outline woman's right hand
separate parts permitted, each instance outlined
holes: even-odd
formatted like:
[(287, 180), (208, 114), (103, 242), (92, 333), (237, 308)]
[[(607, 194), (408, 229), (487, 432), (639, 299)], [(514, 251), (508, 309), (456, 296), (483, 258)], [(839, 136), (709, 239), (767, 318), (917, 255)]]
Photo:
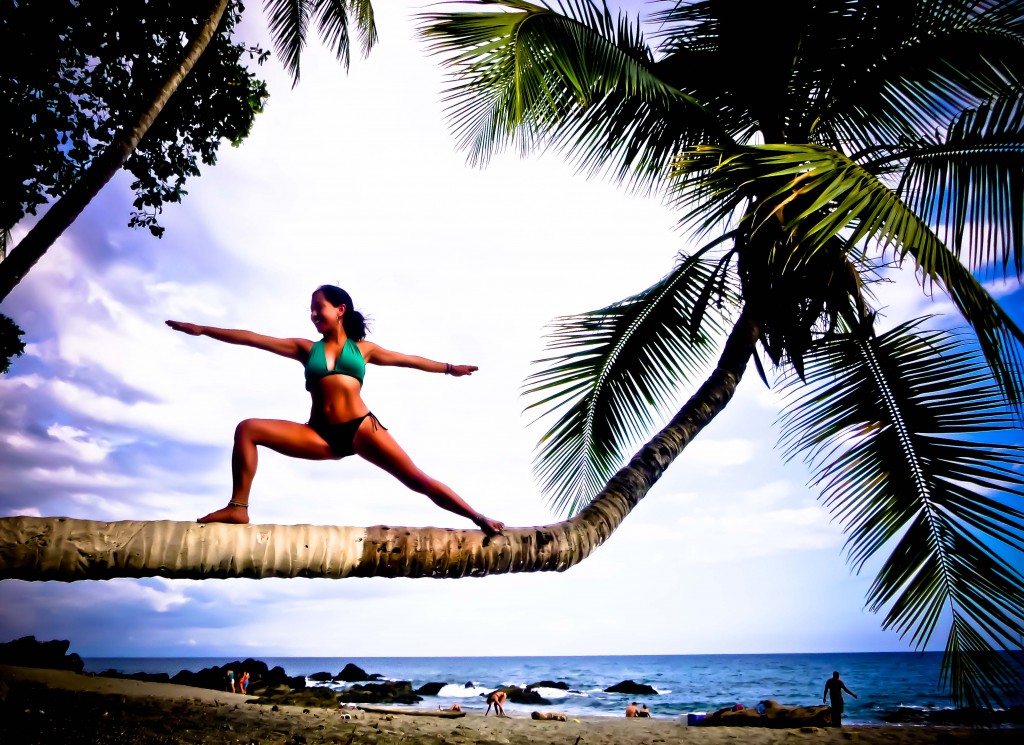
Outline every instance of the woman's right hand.
[(196, 324), (171, 320), (164, 321), (165, 323), (174, 330), (194, 336), (199, 336), (202, 332), (202, 327)]

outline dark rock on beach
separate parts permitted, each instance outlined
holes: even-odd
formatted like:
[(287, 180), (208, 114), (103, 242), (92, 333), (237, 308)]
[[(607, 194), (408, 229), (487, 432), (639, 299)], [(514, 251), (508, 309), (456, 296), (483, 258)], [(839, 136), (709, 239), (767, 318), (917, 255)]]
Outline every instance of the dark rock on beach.
[(529, 684), (526, 688), (527, 692), (537, 688), (547, 688), (563, 690), (569, 690), (569, 685), (566, 683), (547, 680), (541, 681)]
[(267, 663), (249, 658), (243, 661), (234, 661), (225, 665), (206, 668), (198, 672), (183, 670), (171, 677), (170, 682), (175, 684), (186, 685), (214, 690), (224, 690), (228, 689), (227, 671), (232, 670), (235, 675), (235, 681), (239, 681), (243, 672), (249, 672), (250, 676), (249, 693), (256, 696), (271, 688), (285, 686), (291, 690), (301, 690), (306, 687), (305, 676), (288, 676), (284, 669), (279, 666), (269, 669)]
[(307, 676), (308, 679), (319, 682), (327, 682), (331, 681), (335, 679), (329, 672), (318, 672), (311, 675)]
[(322, 687), (312, 687), (297, 691), (286, 691), (268, 692), (256, 699), (248, 702), (257, 704), (299, 706), (307, 708), (317, 708), (336, 709), (341, 707), (338, 694), (330, 689)]
[(434, 696), (438, 695), (441, 689), (448, 684), (441, 682), (430, 682), (423, 685), (419, 688), (415, 690), (415, 694), (422, 696)]
[(144, 673), (140, 672), (134, 673), (125, 673), (112, 669), (98, 673), (97, 675), (103, 677), (135, 680), (147, 682), (164, 683), (172, 682), (169, 674), (165, 673)]
[(422, 697), (413, 692), (410, 680), (393, 682), (356, 684), (345, 690), (338, 692), (338, 699), (347, 703), (390, 704), (410, 704), (422, 701)]
[(626, 680), (605, 689), (605, 692), (620, 693), (635, 695), (658, 695), (658, 691), (649, 685), (636, 683), (631, 680)]
[(518, 704), (541, 705), (551, 705), (552, 702), (544, 698), (534, 691), (527, 689), (523, 689), (517, 686), (510, 686), (499, 689), (506, 692), (508, 702)]
[(67, 654), (71, 641), (57, 640), (44, 642), (36, 640), (34, 636), (27, 636), (0, 644), (0, 664), (4, 664), (45, 669), (69, 670), (75, 672), (81, 672), (85, 666), (77, 653)]
[(352, 682), (371, 680), (379, 680), (382, 676), (376, 673), (370, 674), (361, 668), (351, 663), (347, 663), (343, 669), (333, 679), (337, 681)]

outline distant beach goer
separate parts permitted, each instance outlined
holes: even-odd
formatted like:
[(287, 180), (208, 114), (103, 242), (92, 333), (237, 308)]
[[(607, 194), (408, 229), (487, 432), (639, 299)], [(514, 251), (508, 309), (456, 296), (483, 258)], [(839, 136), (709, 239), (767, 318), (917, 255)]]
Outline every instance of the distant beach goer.
[(251, 485), (257, 468), (257, 446), (263, 446), (287, 456), (312, 460), (334, 460), (356, 454), (396, 477), (407, 487), (425, 495), (440, 507), (469, 519), (488, 535), (501, 534), (505, 525), (474, 510), (453, 490), (420, 470), (361, 399), (360, 391), (367, 363), (411, 368), (463, 378), (479, 369), (472, 365), (454, 365), (391, 351), (365, 340), (366, 323), (363, 315), (354, 309), (351, 297), (344, 289), (324, 284), (313, 293), (310, 307), (312, 323), (322, 338), (314, 342), (299, 338), (275, 338), (243, 330), (225, 329), (170, 320), (165, 323), (175, 331), (268, 351), (303, 363), (307, 388), (313, 400), (309, 421), (304, 424), (281, 420), (247, 419), (236, 426), (232, 456), (232, 493), (227, 506), (198, 519), (199, 523), (214, 522), (244, 524), (249, 522), (248, 509)]
[[(462, 712), (462, 707), (458, 702), (454, 702), (447, 711), (458, 712)], [(444, 710), (443, 705), (439, 705), (438, 708), (439, 712)]]
[(858, 698), (856, 694), (849, 690), (840, 678), (840, 672), (834, 671), (832, 677), (825, 682), (822, 700), (824, 704), (827, 696), (831, 699), (829, 703), (831, 711), (832, 726), (838, 728), (842, 726), (841, 722), (844, 709), (844, 705), (843, 692), (849, 693), (854, 699)]
[(642, 704), (640, 709), (637, 711), (636, 716), (638, 717), (651, 718), (651, 713), (646, 704)]
[(235, 679), (233, 670), (226, 670), (226, 677), (228, 682), (229, 690), (234, 693), (236, 690)]
[(629, 718), (633, 718), (638, 716), (638, 706), (636, 702), (631, 702), (627, 707), (625, 713), (625, 717)]
[(503, 704), (508, 696), (504, 690), (498, 690), (489, 694), (486, 699), (488, 705), (485, 717), (490, 711), (492, 706), (494, 707), (495, 715), (501, 717), (506, 717), (503, 707)]
[(240, 688), (242, 694), (246, 694), (250, 679), (250, 675), (248, 671), (244, 671), (239, 682)]

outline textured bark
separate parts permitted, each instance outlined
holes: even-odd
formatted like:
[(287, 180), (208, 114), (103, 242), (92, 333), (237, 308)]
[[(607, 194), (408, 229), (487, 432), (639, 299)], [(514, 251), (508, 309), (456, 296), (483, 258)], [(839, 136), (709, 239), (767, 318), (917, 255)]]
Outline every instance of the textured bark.
[(69, 581), (120, 577), (217, 578), (242, 577), (420, 577), (453, 578), (515, 572), (564, 571), (587, 557), (614, 532), (683, 449), (729, 403), (753, 350), (758, 328), (744, 314), (732, 331), (715, 371), (661, 432), (648, 442), (582, 512), (572, 519), (545, 526), (507, 529), (503, 535), (488, 538), (480, 531), (435, 528), (239, 525), (162, 521), (97, 522), (65, 518), (16, 517), (0, 519), (0, 579), (48, 580)]
[(80, 178), (46, 213), (0, 263), (0, 302), (5, 298), (61, 235), (77, 218), (90, 202), (128, 160), (180, 84), (193, 68), (215, 34), (220, 23), (229, 0), (216, 0), (216, 4), (211, 3), (211, 12), (202, 28), (186, 50), (180, 64), (166, 79), (134, 121), (130, 123), (102, 154), (95, 158)]

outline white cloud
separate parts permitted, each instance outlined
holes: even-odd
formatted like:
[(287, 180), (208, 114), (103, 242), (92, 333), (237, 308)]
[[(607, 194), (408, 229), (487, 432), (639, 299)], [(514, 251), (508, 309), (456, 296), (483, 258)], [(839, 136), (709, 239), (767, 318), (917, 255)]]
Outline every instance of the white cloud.
[(713, 472), (720, 469), (729, 468), (742, 465), (750, 462), (755, 452), (763, 446), (749, 440), (737, 438), (723, 440), (707, 439), (703, 437), (697, 437), (689, 444), (686, 450), (686, 456), (692, 462), (700, 463), (702, 467), (706, 468)]
[(33, 480), (46, 484), (67, 486), (77, 488), (121, 487), (133, 483), (130, 478), (111, 472), (86, 472), (69, 465), (56, 468), (50, 468), (38, 467), (30, 469), (29, 474)]
[(113, 449), (111, 443), (101, 439), (90, 437), (86, 432), (67, 425), (53, 424), (47, 430), (47, 434), (52, 438), (68, 446), (73, 451), (75, 459), (87, 463), (98, 463), (104, 460)]
[(20, 433), (15, 433), (6, 434), (3, 439), (8, 446), (17, 450), (24, 450), (33, 447), (33, 441), (28, 437)]

